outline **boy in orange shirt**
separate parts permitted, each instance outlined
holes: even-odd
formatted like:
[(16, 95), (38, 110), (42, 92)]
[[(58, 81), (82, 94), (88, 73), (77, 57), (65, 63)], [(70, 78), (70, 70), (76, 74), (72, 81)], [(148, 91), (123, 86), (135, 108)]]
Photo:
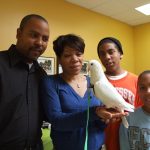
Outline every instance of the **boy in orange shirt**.
[[(97, 47), (97, 49), (98, 55), (102, 63), (105, 68), (106, 69), (105, 74), (108, 79), (117, 90), (122, 96), (125, 100), (136, 107), (140, 106), (142, 102), (139, 99), (137, 95), (137, 76), (121, 68), (120, 63), (121, 58), (122, 60), (123, 54), (122, 46), (120, 42), (120, 41), (115, 38), (111, 37), (106, 37), (100, 41)], [(117, 123), (109, 124), (107, 127), (105, 131), (106, 135), (105, 141), (106, 149), (109, 150), (119, 150), (119, 130), (120, 122), (115, 122)]]

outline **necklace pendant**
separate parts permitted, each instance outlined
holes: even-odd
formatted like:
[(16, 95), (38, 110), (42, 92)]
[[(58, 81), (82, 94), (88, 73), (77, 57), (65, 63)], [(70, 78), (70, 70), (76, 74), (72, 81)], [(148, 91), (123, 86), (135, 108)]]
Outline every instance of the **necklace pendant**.
[(80, 86), (81, 85), (77, 84), (77, 88), (80, 88)]

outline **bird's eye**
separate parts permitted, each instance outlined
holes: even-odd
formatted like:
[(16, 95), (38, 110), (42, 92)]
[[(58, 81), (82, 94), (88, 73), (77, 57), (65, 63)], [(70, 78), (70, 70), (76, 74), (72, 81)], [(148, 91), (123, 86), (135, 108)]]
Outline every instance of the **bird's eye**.
[(90, 64), (93, 65), (93, 63)]

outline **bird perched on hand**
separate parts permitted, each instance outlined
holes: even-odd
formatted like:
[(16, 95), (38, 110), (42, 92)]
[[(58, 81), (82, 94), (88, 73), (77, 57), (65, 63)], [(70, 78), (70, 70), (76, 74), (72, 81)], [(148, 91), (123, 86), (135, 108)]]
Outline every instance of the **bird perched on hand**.
[[(134, 106), (126, 102), (123, 98), (118, 92), (115, 88), (108, 80), (105, 75), (103, 71), (103, 69), (100, 63), (96, 60), (91, 60), (88, 65), (88, 68), (90, 72), (91, 78), (91, 83), (94, 87), (94, 92), (96, 97), (102, 101), (104, 105), (108, 108), (114, 108), (121, 112), (124, 112), (124, 110), (131, 112), (134, 112)], [(128, 128), (128, 123), (125, 117), (122, 117), (122, 121), (125, 127)]]

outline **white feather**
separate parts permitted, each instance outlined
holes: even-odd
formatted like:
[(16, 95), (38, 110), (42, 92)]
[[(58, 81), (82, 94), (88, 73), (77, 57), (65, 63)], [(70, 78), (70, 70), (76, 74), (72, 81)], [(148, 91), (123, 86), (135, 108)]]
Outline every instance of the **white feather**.
[[(124, 112), (124, 110), (132, 112), (134, 111), (134, 106), (126, 102), (123, 98), (117, 91), (113, 85), (109, 82), (104, 73), (101, 64), (96, 60), (91, 60), (88, 65), (91, 77), (91, 84), (95, 85), (94, 86), (94, 88), (95, 96), (102, 101), (104, 105), (108, 108), (117, 108), (120, 112)], [(128, 123), (125, 117), (123, 117), (122, 120), (126, 128), (128, 128)]]

